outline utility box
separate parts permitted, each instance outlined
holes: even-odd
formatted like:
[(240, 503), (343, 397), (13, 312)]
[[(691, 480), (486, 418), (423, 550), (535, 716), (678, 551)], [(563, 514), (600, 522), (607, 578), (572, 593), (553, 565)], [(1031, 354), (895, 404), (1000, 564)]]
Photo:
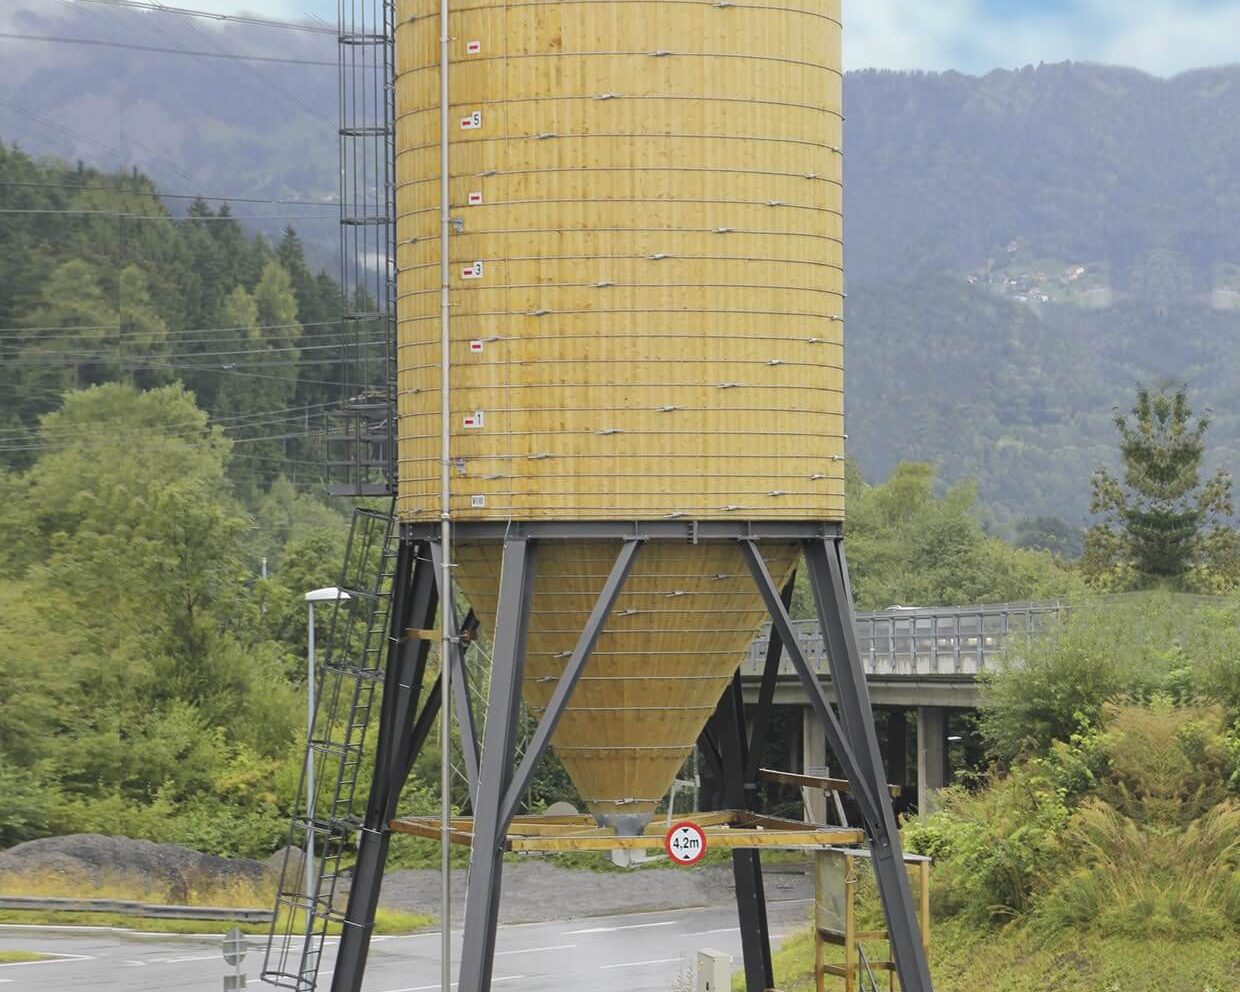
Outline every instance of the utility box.
[(696, 992), (729, 992), (731, 985), (731, 957), (726, 953), (705, 949), (698, 952), (697, 965)]

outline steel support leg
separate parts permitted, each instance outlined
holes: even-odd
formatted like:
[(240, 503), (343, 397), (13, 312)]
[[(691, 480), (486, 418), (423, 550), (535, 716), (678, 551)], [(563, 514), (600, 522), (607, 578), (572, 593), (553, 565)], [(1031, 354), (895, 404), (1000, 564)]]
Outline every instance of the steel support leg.
[[(745, 767), (745, 783), (751, 788), (755, 786), (757, 773), (762, 764), (768, 736), (780, 663), (783, 651), (783, 640), (773, 623), (769, 635), (763, 675), (757, 705), (753, 713), (753, 724), (749, 741), (748, 758)], [(781, 601), (786, 611), (790, 607), (795, 587), (795, 571), (785, 585), (781, 595)]]
[(360, 992), (390, 840), (389, 827), (408, 771), (401, 757), (412, 713), (417, 710), (430, 642), (407, 635), (410, 628), (425, 629), (434, 623), (438, 598), (435, 579), (424, 545), (401, 542), (393, 582), (388, 650), (374, 772), (351, 886), (331, 988), (333, 992)]
[[(735, 889), (742, 943), (747, 992), (764, 992), (774, 986), (773, 971), (760, 853), (757, 849), (734, 849), (732, 855)], [(749, 753), (742, 689), (738, 672), (711, 719), (714, 734), (720, 745), (723, 776), (725, 806), (732, 809), (751, 809), (755, 798), (753, 784), (746, 777)]]
[(902, 988), (908, 992), (933, 992), (928, 964), (901, 849), (900, 838), (886, 782), (867, 686), (856, 641), (852, 605), (848, 591), (847, 570), (841, 539), (805, 542), (806, 562), (819, 619), (823, 629), (840, 716), (856, 766), (846, 769), (850, 782), (866, 781), (877, 801), (877, 809), (861, 807), (869, 838), (877, 885), (883, 905), (892, 950)]
[(492, 671), (477, 793), (474, 804), (474, 834), (469, 869), (459, 984), (459, 992), (490, 992), (500, 892), (503, 849), (507, 826), (502, 820), (502, 805), (511, 778), (533, 587), (534, 545), (523, 539), (505, 541), (495, 627)]

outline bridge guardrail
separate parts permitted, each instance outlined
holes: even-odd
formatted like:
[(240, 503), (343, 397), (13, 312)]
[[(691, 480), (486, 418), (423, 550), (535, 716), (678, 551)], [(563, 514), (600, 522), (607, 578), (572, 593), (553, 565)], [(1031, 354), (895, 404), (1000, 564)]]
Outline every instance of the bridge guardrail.
[[(952, 676), (969, 678), (977, 675), (998, 659), (1006, 643), (1014, 636), (1035, 637), (1046, 631), (1051, 621), (1066, 608), (1065, 604), (1053, 602), (943, 608), (895, 609), (855, 615), (857, 641), (867, 676), (886, 677)], [(818, 674), (829, 675), (829, 664), (822, 635), (816, 621), (804, 620), (793, 623), (806, 659)], [(757, 678), (762, 674), (770, 628), (768, 623), (756, 639), (741, 666), (741, 677)], [(794, 677), (794, 671), (785, 652), (780, 664), (780, 676)]]

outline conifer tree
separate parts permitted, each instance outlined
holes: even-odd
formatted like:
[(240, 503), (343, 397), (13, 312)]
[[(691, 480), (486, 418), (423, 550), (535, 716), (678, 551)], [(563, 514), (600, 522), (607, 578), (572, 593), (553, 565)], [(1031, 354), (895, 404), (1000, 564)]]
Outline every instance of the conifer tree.
[(1231, 477), (1221, 469), (1203, 484), (1201, 478), (1208, 418), (1194, 418), (1184, 388), (1162, 387), (1156, 391), (1140, 388), (1130, 414), (1115, 417), (1124, 469), (1122, 480), (1101, 468), (1093, 476), (1091, 510), (1104, 518), (1087, 532), (1083, 566), (1087, 579), (1096, 587), (1118, 590), (1163, 584), (1202, 591), (1224, 591), (1240, 583), (1240, 541), (1227, 520), (1233, 513)]

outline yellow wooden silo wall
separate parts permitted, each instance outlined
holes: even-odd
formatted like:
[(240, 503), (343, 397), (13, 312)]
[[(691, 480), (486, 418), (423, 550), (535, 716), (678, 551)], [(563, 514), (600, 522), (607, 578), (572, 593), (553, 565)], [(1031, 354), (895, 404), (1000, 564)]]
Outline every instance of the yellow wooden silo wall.
[[(505, 5), (453, 5), (450, 135), (452, 215), (462, 226), (451, 238), (452, 510), (457, 521), (712, 518), (831, 521), (843, 516), (840, 36), (837, 0), (795, 0), (783, 5), (674, 0), (539, 0)], [(765, 615), (737, 547), (730, 544), (649, 543), (643, 549), (552, 742), (585, 801), (599, 819), (631, 831), (648, 819), (690, 750)], [(439, 515), (439, 29), (437, 0), (402, 0), (397, 19), (399, 509), (405, 521), (434, 521)], [(545, 706), (617, 553), (616, 542), (540, 542), (523, 695), (536, 716)], [(486, 627), (494, 625), (501, 548), (458, 538), (456, 578)], [(771, 574), (782, 583), (795, 565), (796, 545), (763, 542)], [(480, 260), (482, 278), (462, 278)], [(477, 112), (481, 127), (459, 126)]]
[[(526, 3), (453, 5), (450, 128), (452, 213), (463, 228), (451, 238), (453, 512), (456, 519), (632, 519), (665, 517), (837, 520), (843, 515), (843, 465), (840, 36), (837, 0), (729, 4), (680, 0), (545, 0)], [(399, 506), (403, 520), (439, 518), (439, 29), (437, 0), (402, 0), (397, 18)], [(464, 271), (481, 260), (481, 278), (464, 278)], [(460, 126), (476, 114), (480, 127)]]

